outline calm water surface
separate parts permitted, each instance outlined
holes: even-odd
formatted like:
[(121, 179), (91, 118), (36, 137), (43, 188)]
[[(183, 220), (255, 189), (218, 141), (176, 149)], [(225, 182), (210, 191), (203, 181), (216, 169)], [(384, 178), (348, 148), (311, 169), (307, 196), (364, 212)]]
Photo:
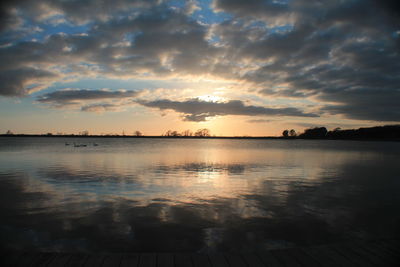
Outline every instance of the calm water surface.
[[(92, 138), (16, 138), (2, 137), (0, 141), (0, 241), (3, 247), (18, 249), (32, 249), (44, 251), (120, 252), (215, 251), (253, 251), (271, 248), (319, 244), (348, 240), (400, 237), (400, 142), (317, 141), (295, 140), (221, 140)], [(87, 147), (65, 146), (66, 143), (85, 143)]]

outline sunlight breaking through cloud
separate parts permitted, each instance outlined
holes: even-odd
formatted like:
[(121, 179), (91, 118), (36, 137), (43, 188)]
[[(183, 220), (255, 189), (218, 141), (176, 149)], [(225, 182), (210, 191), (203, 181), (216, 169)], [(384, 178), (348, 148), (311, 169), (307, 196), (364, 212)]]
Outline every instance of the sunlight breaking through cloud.
[[(352, 1), (327, 1), (322, 5), (320, 1), (308, 0), (280, 1), (264, 0), (242, 1), (237, 0), (189, 1), (185, 2), (162, 0), (142, 1), (61, 1), (39, 0), (35, 1), (3, 1), (0, 5), (0, 95), (4, 97), (27, 97), (31, 102), (33, 93), (46, 89), (46, 94), (37, 97), (37, 103), (60, 107), (77, 102), (93, 102), (80, 105), (82, 111), (114, 111), (118, 105), (136, 105), (128, 102), (111, 103), (110, 98), (114, 101), (137, 97), (128, 86), (125, 93), (118, 92), (118, 87), (110, 87), (109, 91), (100, 91), (99, 85), (79, 86), (86, 79), (148, 81), (158, 85), (151, 88), (161, 88), (167, 82), (193, 82), (203, 79), (235, 84), (226, 88), (223, 97), (225, 102), (209, 104), (196, 101), (188, 111), (182, 94), (167, 93), (156, 98), (150, 93), (141, 98), (142, 107), (157, 108), (182, 114), (187, 121), (203, 121), (211, 117), (227, 115), (266, 116), (293, 116), (333, 118), (370, 122), (399, 122), (400, 79), (399, 38), (400, 9), (397, 1), (356, 0)], [(78, 84), (76, 94), (85, 95), (84, 88), (92, 90), (84, 99), (68, 99), (63, 84), (74, 81)], [(216, 88), (204, 87), (193, 91), (191, 98), (212, 95)], [(194, 90), (177, 86), (170, 90)], [(141, 91), (148, 88), (135, 86), (134, 90)], [(259, 112), (252, 112), (257, 108), (264, 109)], [(108, 99), (101, 102), (95, 100)]]

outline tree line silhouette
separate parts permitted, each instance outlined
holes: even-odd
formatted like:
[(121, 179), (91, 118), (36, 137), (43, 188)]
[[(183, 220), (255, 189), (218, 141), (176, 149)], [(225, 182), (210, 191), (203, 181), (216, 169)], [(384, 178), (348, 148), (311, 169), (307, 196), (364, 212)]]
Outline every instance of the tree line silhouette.
[(385, 126), (378, 126), (365, 128), (353, 129), (349, 129), (343, 130), (340, 128), (336, 128), (333, 130), (329, 131), (324, 127), (316, 127), (307, 129), (302, 133), (297, 135), (294, 130), (285, 130), (281, 133), (283, 138), (309, 139), (341, 139), (345, 140), (360, 139), (400, 139), (400, 125), (387, 125)]
[(180, 133), (176, 131), (168, 130), (165, 134), (164, 132), (163, 136), (168, 137), (193, 137), (191, 136), (200, 137), (209, 137), (211, 136), (211, 132), (209, 129), (205, 128), (201, 129), (199, 129), (195, 132), (194, 133), (190, 130), (186, 130)]
[(211, 131), (205, 127), (194, 132), (190, 130), (185, 130), (181, 132), (174, 130), (169, 130), (161, 135), (144, 135), (141, 131), (137, 130), (130, 134), (125, 134), (125, 131), (122, 132), (122, 134), (114, 133), (110, 134), (90, 135), (88, 130), (81, 131), (77, 134), (68, 134), (59, 132), (55, 134), (51, 133), (41, 134), (14, 134), (11, 130), (7, 130), (5, 134), (0, 134), (0, 136), (40, 136), (55, 137), (59, 136), (72, 137), (94, 137), (92, 136), (99, 137), (211, 137)]
[(16, 134), (9, 130), (4, 134), (0, 134), (0, 136), (27, 136), (62, 137), (131, 137), (156, 138), (161, 137), (184, 138), (216, 138), (239, 139), (274, 139), (278, 138), (291, 139), (332, 139), (355, 140), (365, 139), (390, 140), (395, 140), (400, 141), (400, 125), (388, 125), (386, 126), (380, 126), (365, 128), (343, 130), (340, 128), (336, 128), (330, 131), (328, 131), (326, 127), (316, 127), (307, 129), (302, 133), (298, 133), (293, 129), (289, 130), (287, 129), (283, 131), (281, 137), (270, 137), (266, 136), (262, 137), (240, 136), (212, 136), (210, 130), (206, 128), (200, 129), (194, 132), (190, 130), (179, 132), (175, 130), (169, 130), (161, 135), (146, 135), (137, 130), (132, 133), (126, 135), (124, 131), (122, 135), (114, 133), (115, 134), (108, 134), (90, 135), (87, 130), (79, 132), (79, 134), (72, 134), (58, 133), (54, 134), (50, 133), (42, 134)]

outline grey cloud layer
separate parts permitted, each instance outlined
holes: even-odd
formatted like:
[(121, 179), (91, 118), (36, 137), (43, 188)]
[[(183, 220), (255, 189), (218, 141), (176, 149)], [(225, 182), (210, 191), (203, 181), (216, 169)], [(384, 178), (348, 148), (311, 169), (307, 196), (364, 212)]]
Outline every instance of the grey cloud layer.
[(91, 112), (100, 113), (107, 111), (117, 111), (120, 106), (115, 104), (107, 103), (95, 103), (97, 104), (93, 104), (85, 105), (81, 107), (81, 111), (87, 112)]
[[(150, 101), (136, 99), (140, 95), (140, 91), (110, 90), (106, 89), (100, 90), (72, 89), (63, 90), (47, 93), (37, 97), (36, 101), (58, 108), (66, 108), (73, 107), (85, 112), (95, 112), (99, 113), (107, 111), (117, 111), (122, 107), (137, 104), (151, 108), (157, 108), (161, 110), (171, 110), (183, 114), (183, 120), (188, 121), (199, 122), (215, 116), (237, 115), (252, 116), (283, 116), (318, 117), (318, 115), (313, 113), (306, 113), (296, 108), (269, 108), (260, 106), (246, 105), (241, 100), (233, 100), (226, 102), (209, 102), (196, 99), (191, 99), (184, 101), (174, 101), (165, 99)], [(119, 100), (126, 100), (123, 102), (117, 101)]]
[(204, 121), (208, 118), (218, 116), (234, 115), (255, 116), (290, 116), (313, 117), (318, 117), (318, 115), (311, 113), (305, 113), (295, 108), (269, 108), (251, 105), (245, 105), (241, 100), (233, 100), (226, 102), (208, 102), (197, 99), (193, 99), (184, 101), (173, 101), (165, 99), (152, 101), (140, 101), (139, 103), (147, 107), (156, 108), (163, 110), (173, 110), (184, 115), (184, 120), (197, 122)]
[(23, 17), (34, 21), (39, 21), (45, 19), (48, 15), (48, 13), (61, 14), (65, 15), (68, 20), (78, 24), (87, 22), (96, 19), (105, 20), (116, 13), (122, 13), (131, 11), (132, 8), (141, 8), (150, 7), (161, 1), (154, 0), (114, 0), (110, 1), (86, 0), (70, 0), (66, 1), (62, 0), (2, 0), (0, 6), (0, 30), (5, 31), (13, 28), (18, 25), (20, 19), (17, 14), (21, 12)]
[[(80, 66), (87, 67), (84, 63), (89, 63), (94, 66), (88, 73), (96, 73), (106, 76), (139, 76), (145, 73), (161, 76), (172, 74), (199, 74), (209, 72), (209, 63), (216, 55), (217, 49), (209, 45), (206, 39), (207, 28), (180, 12), (171, 10), (162, 5), (161, 6), (147, 9), (128, 17), (113, 17), (106, 21), (97, 21), (87, 33), (71, 35), (65, 34), (53, 34), (41, 42), (31, 41), (20, 42), (0, 48), (0, 71), (19, 70), (26, 66), (54, 71), (51, 67), (56, 65), (63, 73), (70, 72)], [(7, 95), (15, 91), (15, 94), (24, 90), (21, 77), (16, 75), (13, 80), (14, 84), (8, 86), (15, 89), (0, 87), (0, 95)]]
[[(40, 103), (48, 104), (53, 107), (60, 108), (77, 107), (81, 109), (81, 111), (94, 112), (114, 111), (118, 109), (119, 106), (123, 106), (124, 103), (117, 102), (120, 100), (126, 100), (130, 103), (132, 98), (137, 97), (140, 93), (136, 91), (116, 90), (109, 90), (105, 89), (101, 90), (72, 89), (57, 91), (38, 96), (36, 100)], [(108, 101), (104, 103), (103, 102), (99, 103), (98, 101)], [(110, 101), (117, 101), (116, 103)]]
[(41, 96), (36, 99), (40, 102), (56, 102), (60, 103), (73, 101), (78, 100), (93, 100), (111, 98), (124, 98), (133, 97), (138, 95), (138, 91), (129, 91), (121, 90), (117, 91), (105, 90), (106, 89), (100, 90), (73, 89), (75, 90), (65, 90), (57, 91), (45, 94)]
[[(328, 114), (342, 114), (349, 118), (382, 121), (400, 121), (399, 111), (400, 93), (400, 3), (394, 0), (353, 0), (349, 1), (333, 0), (294, 0), (290, 1), (254, 0), (245, 1), (233, 0), (213, 0), (215, 11), (224, 11), (232, 15), (232, 19), (211, 26), (199, 22), (188, 16), (190, 9), (172, 10), (162, 1), (84, 1), (52, 1), (48, 0), (28, 1), (5, 1), (0, 7), (2, 36), (0, 44), (12, 43), (0, 48), (0, 95), (11, 96), (29, 94), (31, 84), (46, 83), (68, 72), (79, 75), (74, 69), (89, 68), (81, 63), (89, 63), (93, 67), (87, 70), (88, 74), (98, 74), (106, 76), (175, 75), (212, 75), (223, 78), (241, 80), (252, 84), (264, 97), (312, 98), (324, 106), (322, 110)], [(14, 40), (8, 33), (20, 24), (23, 19), (30, 18), (34, 21), (40, 21), (50, 9), (62, 13), (71, 24), (91, 21), (92, 25), (86, 35), (55, 34), (40, 42)], [(203, 113), (177, 111), (194, 116), (187, 120), (205, 120)], [(20, 13), (14, 12), (16, 7)]]

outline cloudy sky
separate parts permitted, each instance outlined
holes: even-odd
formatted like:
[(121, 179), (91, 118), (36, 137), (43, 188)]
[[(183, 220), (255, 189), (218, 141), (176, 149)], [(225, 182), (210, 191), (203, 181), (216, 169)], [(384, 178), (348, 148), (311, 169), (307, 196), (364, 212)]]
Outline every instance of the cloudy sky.
[(169, 130), (209, 128), (214, 135), (280, 135), (283, 129), (293, 128), (298, 131), (315, 126), (350, 128), (400, 123), (400, 5), (398, 0), (180, 0), (13, 0), (0, 3), (0, 132), (11, 130), (16, 133), (77, 133), (86, 129), (92, 134), (132, 132), (138, 129), (144, 133), (157, 135)]

